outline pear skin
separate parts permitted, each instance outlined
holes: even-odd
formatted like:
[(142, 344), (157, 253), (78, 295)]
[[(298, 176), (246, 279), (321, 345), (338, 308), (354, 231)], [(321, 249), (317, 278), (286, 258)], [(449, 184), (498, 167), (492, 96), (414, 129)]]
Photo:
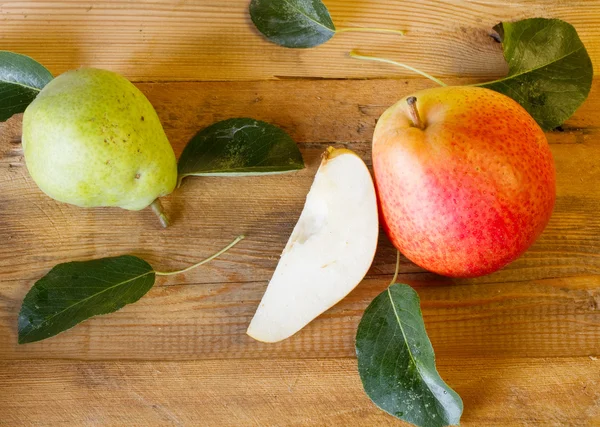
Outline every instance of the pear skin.
[(64, 73), (50, 82), (24, 112), (22, 141), (27, 168), (32, 178), (44, 193), (59, 201), (83, 207), (114, 206), (132, 210), (139, 210), (148, 206), (156, 199), (172, 192), (176, 185), (177, 171), (175, 155), (154, 109), (148, 100), (133, 84), (118, 74), (103, 70), (90, 68), (84, 68)]
[(413, 110), (405, 98), (391, 107), (380, 117), (374, 133), (372, 151), (374, 173), (384, 227), (393, 244), (409, 259), (423, 268), (442, 275), (454, 277), (476, 277), (496, 271), (517, 258), (529, 248), (542, 232), (550, 219), (556, 197), (555, 166), (545, 134), (525, 109), (509, 97), (487, 89), (474, 87), (445, 87), (425, 90), (414, 94), (416, 101)]

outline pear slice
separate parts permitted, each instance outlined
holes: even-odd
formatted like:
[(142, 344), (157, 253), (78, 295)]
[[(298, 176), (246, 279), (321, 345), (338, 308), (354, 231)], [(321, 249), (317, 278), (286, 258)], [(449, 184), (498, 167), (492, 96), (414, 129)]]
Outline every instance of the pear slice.
[(258, 341), (267, 342), (277, 342), (290, 337), (351, 292), (364, 277), (373, 261), (378, 239), (378, 217), (376, 193), (371, 176), (364, 162), (353, 151), (329, 147), (324, 155), (307, 198), (304, 208), (282, 254), (278, 264), (260, 304), (247, 330), (247, 334)]

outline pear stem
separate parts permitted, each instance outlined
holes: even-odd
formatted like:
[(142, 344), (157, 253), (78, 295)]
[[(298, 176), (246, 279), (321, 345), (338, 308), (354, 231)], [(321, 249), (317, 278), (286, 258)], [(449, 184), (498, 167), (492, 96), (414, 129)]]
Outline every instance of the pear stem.
[(400, 257), (400, 253), (397, 249), (396, 265), (395, 269), (395, 273), (393, 277), (391, 282), (390, 282), (389, 286), (393, 285), (395, 283), (399, 273)]
[(154, 200), (150, 206), (153, 212), (155, 213), (159, 220), (162, 227), (167, 228), (170, 224), (169, 220), (159, 199), (158, 198)]
[(201, 261), (186, 268), (177, 271), (165, 272), (155, 271), (155, 274), (159, 276), (165, 276), (174, 275), (182, 273), (189, 271), (206, 263), (216, 258), (221, 255), (227, 251), (246, 237), (244, 235), (240, 235), (235, 239), (228, 245), (216, 253), (209, 257)]
[(409, 113), (414, 126), (422, 130), (425, 129), (424, 123), (422, 121), (416, 106), (417, 98), (413, 96), (411, 96), (406, 99), (406, 101), (409, 107)]
[(404, 68), (414, 72), (423, 76), (444, 87), (448, 85), (429, 74), (408, 65), (398, 62), (384, 58), (381, 58), (373, 56), (362, 55), (352, 50), (349, 54), (350, 57), (358, 59), (370, 61), (381, 62), (396, 65)]
[(358, 32), (377, 33), (390, 34), (405, 35), (405, 31), (401, 30), (391, 29), (378, 28), (366, 27), (346, 27), (340, 28), (335, 30), (336, 33), (351, 32)]

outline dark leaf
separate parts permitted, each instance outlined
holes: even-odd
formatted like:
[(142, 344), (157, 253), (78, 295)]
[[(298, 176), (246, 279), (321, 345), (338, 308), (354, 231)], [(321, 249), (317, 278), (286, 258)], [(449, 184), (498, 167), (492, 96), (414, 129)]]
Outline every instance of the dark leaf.
[(321, 0), (251, 0), (249, 8), (251, 19), (256, 27), (268, 40), (282, 46), (292, 48), (310, 48), (326, 42), (335, 34), (335, 28), (328, 10)]
[(463, 408), (462, 400), (440, 377), (436, 370), (434, 352), (426, 332), (420, 308), (418, 295), (410, 286), (402, 284), (393, 284), (385, 291), (375, 298), (366, 310), (359, 325), (356, 340), (356, 349), (359, 373), (366, 393), (377, 406), (396, 417), (422, 427), (437, 427), (459, 424)]
[(235, 118), (215, 123), (195, 135), (185, 148), (179, 160), (178, 167), (179, 179), (191, 175), (203, 176), (220, 175), (238, 176), (280, 173), (302, 169), (304, 165), (301, 154), (296, 144), (286, 132), (276, 126), (260, 121), (248, 118)]
[(532, 18), (512, 23), (501, 23), (494, 28), (501, 39), (505, 58), (509, 66), (508, 76), (499, 80), (479, 85), (504, 94), (516, 100), (529, 112), (544, 130), (552, 130), (568, 119), (587, 98), (592, 84), (593, 70), (590, 58), (574, 27), (568, 23), (557, 19)]
[(0, 51), (0, 121), (5, 121), (13, 115), (24, 111), (46, 84), (52, 80), (52, 75), (46, 68), (28, 56), (5, 51)]
[(18, 321), (18, 339), (20, 344), (42, 340), (60, 333), (93, 316), (114, 312), (126, 305), (137, 301), (150, 290), (155, 280), (155, 274), (151, 266), (140, 258), (126, 255), (112, 258), (106, 258), (82, 262), (70, 262), (57, 265), (45, 276), (36, 282), (23, 301)]

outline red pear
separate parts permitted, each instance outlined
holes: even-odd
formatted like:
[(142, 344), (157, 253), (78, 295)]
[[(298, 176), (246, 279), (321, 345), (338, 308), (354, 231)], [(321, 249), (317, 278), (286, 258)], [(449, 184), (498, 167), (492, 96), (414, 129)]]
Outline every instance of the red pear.
[(373, 167), (384, 227), (394, 246), (411, 261), (432, 272), (451, 277), (476, 277), (496, 271), (517, 258), (531, 246), (547, 225), (555, 202), (556, 192), (554, 163), (547, 140), (541, 128), (523, 107), (509, 97), (487, 89), (474, 87), (444, 87), (425, 90), (401, 100), (384, 112), (377, 124), (373, 139)]

